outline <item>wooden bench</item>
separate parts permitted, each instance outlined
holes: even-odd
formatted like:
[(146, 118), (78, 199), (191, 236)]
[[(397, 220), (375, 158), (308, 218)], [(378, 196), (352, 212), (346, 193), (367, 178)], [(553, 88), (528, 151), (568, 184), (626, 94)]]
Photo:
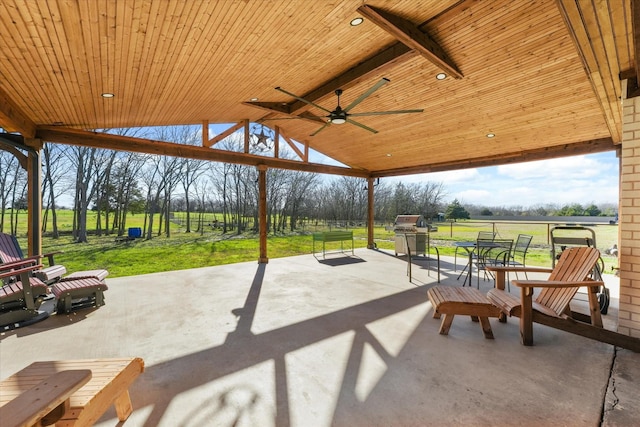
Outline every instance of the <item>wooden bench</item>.
[(494, 338), (488, 317), (499, 317), (501, 313), (500, 309), (492, 304), (488, 298), (479, 290), (469, 287), (460, 288), (456, 287), (440, 286), (435, 286), (427, 291), (428, 296), (434, 309), (434, 313), (433, 317), (439, 319), (444, 313), (439, 332), (443, 335), (447, 335), (455, 315), (470, 315), (473, 321), (479, 321), (483, 331), (485, 338), (490, 339)]
[(322, 242), (322, 253), (324, 258), (326, 254), (326, 248), (325, 244), (328, 242), (340, 242), (341, 246), (340, 252), (344, 252), (343, 242), (347, 241), (351, 241), (351, 248), (352, 256), (354, 253), (354, 248), (353, 231), (331, 231), (329, 232), (313, 233), (313, 242), (312, 247), (314, 258), (316, 253), (315, 246), (315, 242)]
[(61, 419), (70, 407), (70, 396), (88, 382), (92, 375), (90, 370), (67, 370), (51, 375), (6, 404), (0, 407), (0, 419), (4, 427), (12, 427), (50, 425)]
[[(35, 416), (54, 418), (54, 415), (41, 414), (44, 410), (36, 405), (30, 405), (30, 414), (20, 413), (20, 417), (14, 408), (21, 407), (23, 399), (32, 399), (34, 395), (42, 392), (45, 383), (50, 389), (77, 388), (68, 397), (68, 401), (59, 414), (55, 414), (56, 426), (72, 426), (77, 427), (93, 425), (111, 405), (115, 405), (116, 414), (121, 422), (126, 420), (133, 411), (128, 389), (135, 380), (144, 370), (143, 360), (139, 358), (124, 358), (120, 359), (106, 359), (35, 362), (20, 371), (0, 382), (0, 418), (3, 426), (12, 426), (33, 425), (22, 423), (20, 419), (31, 419)], [(84, 371), (84, 375), (56, 379), (56, 373)], [(91, 372), (90, 379), (78, 389), (75, 384), (82, 382), (87, 370)], [(48, 393), (48, 399), (59, 400)], [(18, 403), (13, 402), (16, 398)]]

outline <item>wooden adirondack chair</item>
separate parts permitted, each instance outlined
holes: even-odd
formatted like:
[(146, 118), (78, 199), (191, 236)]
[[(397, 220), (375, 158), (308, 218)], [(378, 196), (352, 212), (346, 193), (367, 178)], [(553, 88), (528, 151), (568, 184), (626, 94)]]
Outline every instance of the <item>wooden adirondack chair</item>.
[(4, 233), (0, 233), (0, 263), (9, 263), (18, 262), (24, 260), (33, 260), (39, 263), (43, 258), (47, 258), (49, 266), (42, 266), (39, 270), (33, 271), (33, 275), (47, 284), (51, 284), (63, 276), (67, 271), (63, 265), (55, 264), (54, 257), (58, 252), (44, 254), (40, 256), (25, 257), (15, 236)]
[[(589, 278), (600, 255), (599, 251), (592, 247), (575, 247), (564, 250), (554, 269), (533, 267), (491, 266), (486, 268), (496, 274), (496, 287), (488, 292), (487, 296), (492, 303), (501, 309), (502, 313), (500, 320), (504, 322), (507, 315), (519, 317), (521, 338), (523, 345), (533, 345), (533, 322), (538, 323), (635, 351), (640, 353), (640, 339), (635, 338), (604, 329), (597, 294), (599, 288), (605, 284), (601, 281), (596, 281)], [(520, 298), (504, 291), (506, 272), (551, 272), (548, 280), (514, 280), (510, 282), (521, 289)], [(569, 304), (580, 287), (588, 287), (589, 315), (571, 311)], [(541, 288), (538, 296), (533, 300), (534, 288)]]

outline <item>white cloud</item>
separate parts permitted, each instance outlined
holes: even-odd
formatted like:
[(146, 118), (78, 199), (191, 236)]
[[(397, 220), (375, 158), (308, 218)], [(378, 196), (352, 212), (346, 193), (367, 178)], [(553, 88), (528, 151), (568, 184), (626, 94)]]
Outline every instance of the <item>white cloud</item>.
[(492, 206), (516, 206), (527, 207), (541, 205), (561, 205), (577, 203), (581, 205), (611, 203), (616, 204), (618, 200), (618, 160), (613, 152), (586, 155), (476, 169), (471, 169), (389, 178), (391, 182), (398, 180), (405, 182), (442, 182), (447, 194), (446, 198), (447, 202), (457, 199), (464, 204)]
[(577, 156), (538, 161), (506, 165), (496, 167), (498, 174), (515, 180), (524, 179), (537, 179), (541, 178), (552, 179), (562, 179), (568, 176), (572, 176), (593, 177), (598, 175), (611, 173), (611, 165), (595, 159), (594, 157), (584, 156)]

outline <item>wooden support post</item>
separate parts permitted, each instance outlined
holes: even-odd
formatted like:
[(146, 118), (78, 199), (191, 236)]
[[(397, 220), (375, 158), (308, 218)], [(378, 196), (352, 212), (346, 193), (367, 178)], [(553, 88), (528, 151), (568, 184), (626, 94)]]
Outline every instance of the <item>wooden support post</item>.
[(367, 220), (368, 224), (368, 232), (367, 249), (375, 249), (374, 236), (374, 178), (369, 177), (367, 180), (368, 200), (368, 216)]
[(250, 134), (250, 130), (249, 125), (250, 123), (248, 119), (244, 119), (244, 154), (249, 153)]
[(41, 158), (42, 141), (38, 139), (30, 139), (24, 141), (33, 149), (28, 152), (27, 170), (28, 182), (28, 245), (28, 252), (29, 256), (38, 255), (42, 253), (42, 236), (41, 221), (42, 215), (41, 192), (41, 181), (42, 177)]
[(206, 120), (203, 121), (202, 134), (202, 144), (203, 148), (208, 146), (209, 136), (209, 122)]
[(260, 241), (259, 248), (260, 246), (259, 263), (268, 263), (267, 248), (267, 220), (266, 216), (267, 210), (266, 202), (267, 198), (266, 191), (266, 175), (267, 167), (263, 165), (258, 165), (258, 173), (259, 205), (258, 209), (259, 225), (259, 239)]

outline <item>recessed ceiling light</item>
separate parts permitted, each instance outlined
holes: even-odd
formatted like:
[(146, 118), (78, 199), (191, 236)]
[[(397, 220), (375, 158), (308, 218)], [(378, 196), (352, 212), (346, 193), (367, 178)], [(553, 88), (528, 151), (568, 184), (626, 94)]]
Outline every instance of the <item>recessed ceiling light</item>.
[(436, 79), (441, 80), (442, 80), (446, 79), (447, 75), (444, 73), (439, 73), (436, 75)]
[(115, 95), (112, 93), (103, 93), (100, 95), (104, 98), (113, 98)]
[(259, 99), (260, 98), (254, 97), (250, 99), (250, 101), (255, 102), (259, 100)]
[(492, 138), (496, 136), (494, 133), (487, 133), (486, 136), (488, 138)]
[(353, 26), (357, 26), (363, 23), (364, 19), (361, 17), (357, 17), (350, 21), (350, 25)]
[(387, 153), (386, 155), (387, 157), (391, 157), (393, 155), (391, 153)]

